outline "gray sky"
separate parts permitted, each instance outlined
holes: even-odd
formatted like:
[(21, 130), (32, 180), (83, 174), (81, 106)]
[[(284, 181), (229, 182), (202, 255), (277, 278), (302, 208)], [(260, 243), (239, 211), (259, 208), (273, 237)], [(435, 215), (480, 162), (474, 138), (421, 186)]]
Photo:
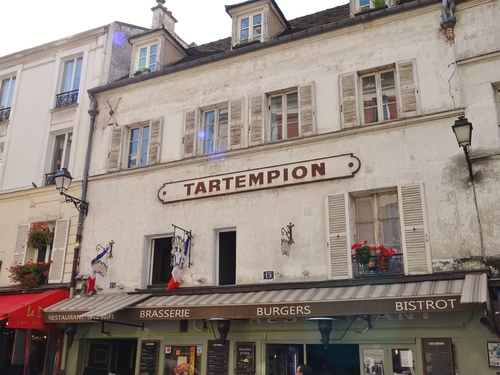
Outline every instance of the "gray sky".
[[(2, 0), (1, 9), (2, 19), (0, 23), (0, 34), (2, 38), (0, 45), (0, 56), (2, 56), (66, 37), (110, 23), (114, 21), (119, 21), (145, 27), (151, 27), (152, 15), (151, 8), (157, 5), (156, 0), (85, 0), (81, 1), (69, 0)], [(225, 5), (240, 3), (245, 0), (166, 0), (165, 6), (170, 10), (178, 21), (176, 25), (176, 33), (189, 44), (193, 42), (201, 44), (231, 36), (231, 19), (225, 11)], [(285, 16), (288, 20), (334, 7), (348, 2), (348, 0), (276, 0)]]

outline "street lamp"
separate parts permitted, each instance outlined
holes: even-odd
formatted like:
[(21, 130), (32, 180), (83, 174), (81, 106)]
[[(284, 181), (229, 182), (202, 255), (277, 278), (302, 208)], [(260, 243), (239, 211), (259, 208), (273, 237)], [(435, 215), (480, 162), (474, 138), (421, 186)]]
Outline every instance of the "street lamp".
[(54, 178), (56, 187), (65, 198), (66, 203), (73, 203), (79, 212), (87, 215), (88, 211), (89, 204), (86, 202), (66, 194), (65, 191), (68, 190), (70, 185), (73, 178), (69, 172), (66, 168), (61, 168), (63, 169), (55, 173)]
[(452, 128), (457, 140), (459, 147), (462, 147), (466, 158), (469, 175), (472, 182), (473, 180), (472, 165), (468, 150), (471, 144), (472, 132), (473, 128), (472, 123), (469, 122), (468, 119), (461, 115), (455, 122)]

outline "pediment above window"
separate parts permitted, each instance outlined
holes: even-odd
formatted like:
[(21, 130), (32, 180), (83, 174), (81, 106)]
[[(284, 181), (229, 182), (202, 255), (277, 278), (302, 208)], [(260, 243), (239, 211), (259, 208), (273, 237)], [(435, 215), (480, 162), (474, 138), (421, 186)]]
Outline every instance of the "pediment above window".
[(232, 44), (233, 48), (255, 43), (264, 42), (269, 40), (277, 36), (287, 29), (291, 27), (277, 4), (275, 0), (257, 0), (253, 1), (247, 1), (238, 4), (226, 6), (226, 12), (232, 17)]
[(159, 70), (181, 60), (187, 56), (184, 46), (168, 31), (161, 26), (160, 28), (148, 31), (144, 33), (131, 37), (129, 41), (133, 46), (130, 76), (152, 72)]

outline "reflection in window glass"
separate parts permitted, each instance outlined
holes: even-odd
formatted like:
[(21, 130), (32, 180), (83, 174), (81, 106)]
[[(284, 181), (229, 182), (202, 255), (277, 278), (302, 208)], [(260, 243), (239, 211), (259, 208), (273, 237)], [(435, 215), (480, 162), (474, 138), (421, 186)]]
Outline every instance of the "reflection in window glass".
[(166, 346), (165, 351), (164, 375), (170, 375), (191, 374), (196, 375), (201, 374), (202, 346), (200, 345), (195, 345), (191, 346)]
[(409, 375), (412, 373), (411, 370), (414, 366), (414, 354), (412, 349), (401, 348), (403, 349), (391, 349), (392, 358), (392, 362), (394, 375)]

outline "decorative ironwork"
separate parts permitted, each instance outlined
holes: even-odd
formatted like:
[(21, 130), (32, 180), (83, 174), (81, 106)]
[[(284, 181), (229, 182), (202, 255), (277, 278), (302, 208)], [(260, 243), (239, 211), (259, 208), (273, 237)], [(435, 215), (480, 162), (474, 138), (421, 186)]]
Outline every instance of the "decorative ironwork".
[(281, 232), (282, 236), (281, 241), (281, 249), (282, 255), (290, 256), (290, 249), (291, 245), (295, 243), (293, 239), (292, 233), (292, 229), (295, 225), (290, 222), (291, 223), (286, 226), (286, 230), (285, 227), (281, 228)]
[(51, 172), (53, 173), (49, 173), (45, 174), (45, 186), (55, 185), (55, 176), (56, 172)]
[(355, 277), (363, 277), (380, 276), (393, 275), (404, 274), (404, 261), (403, 254), (394, 254), (391, 258), (387, 263), (387, 269), (385, 266), (381, 266), (381, 262), (377, 261), (378, 258), (374, 256), (372, 259), (376, 261), (373, 267), (370, 266), (370, 263), (364, 265), (353, 262), (353, 269)]
[(0, 122), (9, 120), (10, 115), (11, 107), (7, 107), (7, 108), (0, 109)]
[(65, 197), (65, 202), (68, 203), (73, 203), (78, 211), (83, 214), (87, 215), (88, 211), (88, 207), (89, 205), (88, 203), (81, 200), (73, 197), (62, 192), (59, 193)]
[(79, 90), (75, 90), (67, 92), (56, 95), (56, 108), (64, 107), (70, 105), (77, 103)]

